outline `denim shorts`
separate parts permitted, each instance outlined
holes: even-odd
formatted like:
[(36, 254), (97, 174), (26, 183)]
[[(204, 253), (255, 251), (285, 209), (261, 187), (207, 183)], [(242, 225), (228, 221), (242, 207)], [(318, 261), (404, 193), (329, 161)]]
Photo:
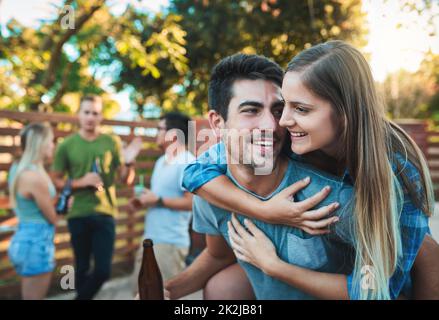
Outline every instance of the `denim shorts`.
[(23, 222), (18, 225), (18, 229), (12, 238), (8, 251), (9, 258), (13, 265), (17, 273), (21, 276), (33, 276), (53, 271), (55, 266), (54, 255), (55, 251), (54, 238), (55, 228), (52, 224), (41, 223)]

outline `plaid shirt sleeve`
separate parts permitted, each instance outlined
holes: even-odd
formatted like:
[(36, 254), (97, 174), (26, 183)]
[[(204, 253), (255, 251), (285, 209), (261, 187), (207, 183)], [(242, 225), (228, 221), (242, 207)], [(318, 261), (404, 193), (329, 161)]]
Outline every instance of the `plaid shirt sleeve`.
[(193, 192), (208, 182), (221, 175), (227, 174), (227, 161), (224, 144), (222, 142), (212, 146), (186, 167), (183, 174), (182, 187), (188, 191)]
[[(404, 193), (404, 202), (399, 223), (401, 236), (402, 248), (402, 254), (398, 260), (398, 264), (394, 273), (389, 280), (390, 299), (396, 299), (403, 291), (403, 289), (411, 289), (411, 284), (410, 271), (424, 239), (427, 234), (431, 234), (429, 227), (429, 218), (419, 209), (415, 206), (408, 193)], [(413, 164), (407, 161), (403, 166), (409, 181), (416, 185), (416, 189), (418, 193), (424, 192), (421, 186), (420, 174)], [(351, 299), (355, 300), (359, 299), (360, 288), (361, 284), (354, 281), (353, 274), (350, 274), (347, 279), (349, 295)], [(404, 290), (404, 295), (411, 293)]]

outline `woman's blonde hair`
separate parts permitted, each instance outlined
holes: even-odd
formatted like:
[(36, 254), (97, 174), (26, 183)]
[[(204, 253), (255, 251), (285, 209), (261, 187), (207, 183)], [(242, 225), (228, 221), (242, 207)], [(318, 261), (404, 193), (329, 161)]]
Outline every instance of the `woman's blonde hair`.
[[(286, 72), (298, 72), (305, 86), (316, 95), (331, 103), (341, 123), (341, 136), (340, 145), (343, 149), (346, 166), (354, 181), (355, 193), (354, 222), (354, 240), (356, 252), (354, 270), (354, 281), (359, 283), (363, 267), (367, 267), (374, 281), (374, 290), (361, 289), (360, 299), (390, 299), (389, 280), (397, 267), (398, 259), (402, 254), (401, 236), (399, 228), (399, 220), (404, 201), (404, 193), (408, 193), (416, 206), (429, 216), (433, 213), (434, 203), (433, 188), (426, 161), (422, 153), (414, 141), (397, 125), (385, 117), (384, 105), (378, 96), (368, 63), (359, 51), (343, 41), (330, 41), (305, 50), (290, 61)], [(419, 181), (409, 181), (414, 177), (408, 177), (405, 169), (409, 161), (420, 174)]]
[(48, 181), (50, 179), (44, 167), (44, 156), (47, 145), (53, 137), (53, 133), (51, 127), (45, 123), (32, 123), (23, 128), (20, 133), (21, 146), (23, 151), (22, 155), (18, 163), (13, 177), (9, 186), (9, 194), (10, 202), (12, 207), (16, 207), (16, 200), (17, 182), (21, 173), (32, 165), (36, 165), (38, 170)]

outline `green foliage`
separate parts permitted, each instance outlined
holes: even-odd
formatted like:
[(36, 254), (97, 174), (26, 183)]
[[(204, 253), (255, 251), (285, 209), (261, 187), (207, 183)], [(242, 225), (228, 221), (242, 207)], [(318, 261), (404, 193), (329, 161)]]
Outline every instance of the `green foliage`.
[(412, 73), (402, 70), (389, 75), (382, 84), (377, 84), (383, 96), (387, 110), (393, 118), (432, 118), (439, 121), (439, 55), (430, 52), (426, 56), (417, 72)]
[[(83, 0), (72, 1), (66, 0), (64, 4), (74, 5), (75, 11), (75, 29), (62, 29), (60, 22), (64, 16), (61, 10), (54, 20), (46, 21), (36, 30), (24, 26), (13, 20), (7, 24), (5, 35), (0, 36), (0, 108), (22, 110), (72, 112), (76, 110), (79, 97), (84, 94), (101, 94), (104, 99), (104, 109), (107, 115), (114, 115), (120, 108), (112, 99), (99, 79), (98, 70), (113, 66), (115, 55), (121, 60), (124, 74), (128, 76), (124, 85), (130, 85), (129, 69), (134, 68), (143, 77), (151, 76), (155, 79), (164, 77), (165, 73), (157, 67), (162, 59), (167, 59), (174, 69), (181, 73), (185, 72), (187, 67), (184, 46), (184, 31), (178, 27), (178, 17), (170, 15), (161, 19), (159, 16), (152, 20), (141, 14), (136, 19), (132, 19), (136, 12), (129, 6), (121, 16), (113, 16), (104, 0), (87, 1)], [(137, 26), (139, 22), (144, 23), (144, 32), (140, 32)], [(123, 85), (115, 81), (115, 89), (122, 89)], [(141, 83), (134, 82), (134, 89), (141, 89)], [(142, 95), (146, 92), (139, 90)]]
[(331, 39), (344, 39), (358, 46), (364, 45), (364, 15), (361, 11), (361, 0), (324, 0), (320, 1), (284, 0), (211, 1), (205, 0), (171, 0), (169, 8), (164, 12), (153, 15), (128, 5), (123, 13), (116, 16), (111, 13), (110, 3), (103, 0), (65, 0), (63, 5), (72, 5), (75, 9), (75, 29), (65, 29), (60, 26), (64, 15), (60, 12), (53, 20), (45, 21), (36, 29), (26, 27), (13, 20), (8, 22), (5, 33), (0, 36), (0, 108), (71, 112), (76, 110), (80, 95), (88, 93), (103, 94), (108, 115), (114, 114), (118, 108), (117, 103), (110, 99), (108, 84), (104, 85), (100, 79), (109, 79), (115, 91), (128, 90), (132, 102), (140, 116), (148, 105), (157, 105), (166, 110), (182, 110), (193, 115), (207, 111), (207, 86), (211, 69), (221, 58), (237, 52), (256, 53), (270, 57), (284, 67), (293, 56), (303, 49), (313, 44)]
[(183, 87), (180, 91), (169, 94), (171, 102), (165, 102), (164, 107), (182, 103), (186, 108), (191, 107), (199, 112), (207, 111), (207, 85), (211, 68), (223, 57), (237, 52), (256, 53), (272, 58), (279, 64), (284, 67), (295, 54), (313, 44), (332, 39), (342, 39), (352, 42), (356, 45), (364, 45), (363, 38), (364, 31), (363, 27), (364, 15), (361, 11), (361, 1), (357, 0), (337, 1), (267, 0), (239, 1), (231, 1), (223, 0), (211, 1), (171, 0), (170, 12), (182, 16), (181, 25), (187, 33), (187, 57), (189, 61), (189, 70), (182, 81)]

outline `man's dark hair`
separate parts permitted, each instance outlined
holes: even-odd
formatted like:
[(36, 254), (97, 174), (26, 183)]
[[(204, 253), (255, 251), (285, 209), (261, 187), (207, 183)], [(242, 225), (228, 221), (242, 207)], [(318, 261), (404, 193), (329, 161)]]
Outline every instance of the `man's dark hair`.
[(235, 81), (245, 79), (252, 80), (256, 80), (260, 79), (270, 81), (281, 87), (284, 73), (280, 66), (274, 62), (263, 56), (242, 54), (238, 53), (223, 59), (213, 68), (209, 84), (208, 95), (208, 99), (209, 109), (217, 111), (222, 116), (224, 120), (227, 120), (228, 106), (233, 96), (232, 88)]
[(185, 139), (185, 143), (187, 146), (188, 138), (188, 133), (189, 121), (191, 121), (191, 118), (184, 114), (179, 112), (170, 112), (165, 114), (160, 117), (160, 120), (165, 120), (166, 129), (169, 130), (173, 129), (177, 129), (181, 130), (184, 134)]

